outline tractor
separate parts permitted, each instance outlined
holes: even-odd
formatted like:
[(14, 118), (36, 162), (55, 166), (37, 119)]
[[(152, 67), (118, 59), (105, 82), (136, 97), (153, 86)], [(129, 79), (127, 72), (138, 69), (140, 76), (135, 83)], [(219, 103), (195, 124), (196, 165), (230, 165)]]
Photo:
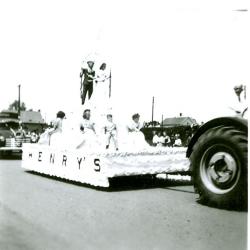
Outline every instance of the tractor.
[[(245, 107), (239, 111), (240, 110), (235, 110), (237, 116), (229, 117), (223, 117), (214, 119), (202, 125), (192, 138), (188, 146), (186, 155), (190, 160), (191, 164), (190, 169), (195, 191), (199, 196), (198, 201), (199, 203), (221, 208), (247, 208), (248, 186), (248, 122), (246, 118), (247, 107)], [(246, 96), (246, 88), (241, 85), (234, 88), (236, 94), (241, 102), (240, 96), (244, 93), (245, 98)]]

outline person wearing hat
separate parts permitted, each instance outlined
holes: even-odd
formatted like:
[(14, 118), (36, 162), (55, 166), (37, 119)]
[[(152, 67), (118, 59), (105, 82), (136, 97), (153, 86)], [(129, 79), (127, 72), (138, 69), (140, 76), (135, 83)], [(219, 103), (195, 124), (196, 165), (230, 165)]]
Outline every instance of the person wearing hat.
[(235, 94), (237, 95), (239, 103), (240, 102), (242, 101), (241, 95), (243, 91), (244, 90), (243, 85), (238, 85), (234, 87)]
[(248, 107), (246, 99), (246, 86), (243, 86), (242, 84), (234, 87), (234, 91), (238, 99), (238, 102), (233, 105), (235, 106), (230, 108), (235, 111), (236, 115), (240, 117), (244, 117), (248, 109)]
[(86, 104), (85, 103), (86, 97), (88, 93), (88, 99), (90, 99), (93, 93), (93, 83), (95, 76), (95, 72), (93, 68), (94, 66), (94, 61), (89, 61), (91, 60), (87, 61), (87, 67), (85, 68), (81, 68), (80, 76), (81, 80), (81, 89), (80, 87), (81, 95), (82, 105)]

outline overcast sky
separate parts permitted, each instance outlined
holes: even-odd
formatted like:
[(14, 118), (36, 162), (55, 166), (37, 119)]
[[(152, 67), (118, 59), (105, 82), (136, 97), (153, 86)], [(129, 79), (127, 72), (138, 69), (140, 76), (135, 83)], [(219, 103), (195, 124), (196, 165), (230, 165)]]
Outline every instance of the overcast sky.
[(22, 89), (21, 96), (27, 107), (35, 110), (41, 109), (47, 120), (51, 119), (58, 110), (72, 111), (80, 108), (79, 75), (81, 62), (88, 53), (98, 52), (111, 63), (112, 70), (113, 100), (116, 112), (120, 116), (126, 117), (135, 112), (141, 113), (144, 120), (151, 120), (151, 99), (155, 95), (155, 118), (178, 116), (180, 112), (187, 116), (191, 116), (200, 121), (205, 121), (213, 117), (223, 114), (227, 108), (235, 98), (232, 89), (235, 84), (249, 84), (250, 55), (249, 50), (249, 11), (234, 11), (238, 9), (248, 9), (247, 1), (205, 1), (209, 3), (204, 5), (204, 1), (170, 1), (141, 1), (57, 1), (13, 1), (0, 1), (0, 109), (7, 108), (12, 101), (17, 98), (17, 85), (21, 83)]

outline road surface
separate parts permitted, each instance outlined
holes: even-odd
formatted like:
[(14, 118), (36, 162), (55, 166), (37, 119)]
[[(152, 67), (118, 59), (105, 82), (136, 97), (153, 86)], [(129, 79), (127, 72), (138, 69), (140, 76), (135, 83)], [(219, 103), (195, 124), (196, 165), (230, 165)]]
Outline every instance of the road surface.
[(26, 172), (21, 167), (21, 161), (15, 160), (1, 160), (0, 165), (0, 249), (9, 250), (21, 249), (26, 250), (103, 249), (160, 249), (225, 250), (246, 249), (247, 212), (221, 210), (200, 205), (195, 202), (195, 196), (191, 185), (185, 185), (175, 182), (169, 182), (164, 185), (150, 185), (146, 188), (145, 184), (136, 184), (130, 181), (131, 188), (127, 188), (124, 183), (117, 185), (110, 191), (102, 191), (74, 183), (62, 181)]

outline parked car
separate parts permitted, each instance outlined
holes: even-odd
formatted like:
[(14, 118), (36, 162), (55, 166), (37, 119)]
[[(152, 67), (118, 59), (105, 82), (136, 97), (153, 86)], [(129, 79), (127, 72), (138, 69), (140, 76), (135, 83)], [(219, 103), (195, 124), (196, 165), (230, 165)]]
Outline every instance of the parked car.
[(18, 115), (16, 112), (8, 111), (2, 111), (4, 112), (0, 112), (0, 155), (1, 157), (6, 156), (17, 155), (21, 156), (22, 150), (22, 144), (28, 142), (30, 142), (30, 138), (26, 138), (25, 133), (20, 132), (22, 131), (18, 117)]

